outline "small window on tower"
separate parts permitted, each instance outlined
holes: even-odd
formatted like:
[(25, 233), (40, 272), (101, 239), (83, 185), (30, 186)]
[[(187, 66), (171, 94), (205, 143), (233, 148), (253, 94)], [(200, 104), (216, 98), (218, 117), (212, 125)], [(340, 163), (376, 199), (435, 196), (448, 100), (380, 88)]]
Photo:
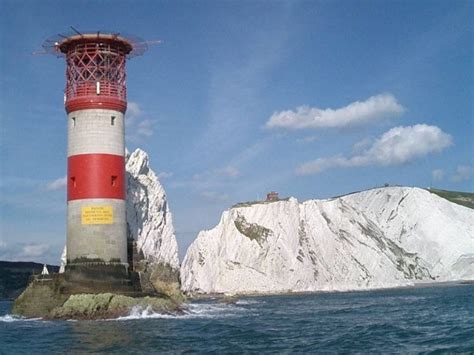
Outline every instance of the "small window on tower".
[(75, 188), (76, 186), (76, 178), (74, 177), (69, 178), (71, 179), (71, 186)]
[(117, 182), (117, 176), (111, 176), (111, 186), (116, 186)]
[(72, 126), (75, 127), (76, 125), (76, 118), (74, 117), (71, 118), (72, 122)]
[(115, 121), (116, 117), (115, 116), (111, 116), (111, 125), (114, 126), (115, 125)]

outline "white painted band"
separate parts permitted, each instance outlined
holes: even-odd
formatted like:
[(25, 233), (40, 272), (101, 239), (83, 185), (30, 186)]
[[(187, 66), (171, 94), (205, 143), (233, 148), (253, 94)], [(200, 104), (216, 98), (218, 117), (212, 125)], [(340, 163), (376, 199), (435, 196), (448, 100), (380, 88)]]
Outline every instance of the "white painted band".
[(121, 112), (113, 110), (95, 109), (89, 109), (75, 111), (68, 114), (68, 157), (74, 155), (95, 153), (102, 154), (125, 155), (125, 137), (124, 116)]

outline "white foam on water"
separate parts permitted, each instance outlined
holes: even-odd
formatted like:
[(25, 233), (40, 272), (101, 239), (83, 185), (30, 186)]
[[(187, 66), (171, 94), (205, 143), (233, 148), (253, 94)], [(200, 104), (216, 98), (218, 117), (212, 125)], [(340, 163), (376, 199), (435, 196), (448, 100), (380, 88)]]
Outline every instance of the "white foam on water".
[(13, 322), (20, 322), (18, 321), (26, 322), (42, 320), (42, 318), (26, 318), (19, 316), (7, 314), (6, 315), (0, 316), (0, 322), (10, 323)]
[(260, 303), (262, 303), (256, 300), (248, 299), (250, 300), (239, 300), (235, 303), (238, 305), (252, 305)]
[[(111, 319), (106, 319), (106, 321), (124, 321), (131, 320), (154, 319), (195, 319), (199, 318), (204, 319), (212, 319), (232, 317), (238, 317), (251, 311), (249, 308), (239, 307), (241, 305), (250, 305), (258, 303), (257, 301), (249, 300), (239, 300), (235, 304), (213, 303), (195, 303), (187, 304), (181, 313), (157, 313), (152, 310), (151, 305), (144, 308), (140, 306), (133, 307), (129, 315)], [(0, 316), (0, 322), (10, 323), (13, 322), (45, 321), (41, 318), (27, 318), (9, 314)], [(72, 319), (68, 319), (67, 322), (77, 322), (77, 320)]]
[(176, 318), (176, 315), (168, 314), (162, 314), (153, 312), (152, 308), (149, 306), (145, 308), (138, 306), (134, 306), (136, 307), (133, 307), (129, 315), (121, 317), (114, 319), (108, 319), (113, 321), (116, 320), (132, 320), (143, 319), (164, 318)]
[(174, 313), (163, 314), (154, 312), (149, 306), (145, 308), (137, 306), (132, 309), (129, 315), (109, 320), (114, 321), (132, 320), (151, 319), (185, 319), (208, 318), (212, 319), (216, 318), (237, 317), (241, 314), (249, 311), (249, 310), (235, 305), (203, 303), (196, 303), (194, 304), (188, 304), (182, 313)]

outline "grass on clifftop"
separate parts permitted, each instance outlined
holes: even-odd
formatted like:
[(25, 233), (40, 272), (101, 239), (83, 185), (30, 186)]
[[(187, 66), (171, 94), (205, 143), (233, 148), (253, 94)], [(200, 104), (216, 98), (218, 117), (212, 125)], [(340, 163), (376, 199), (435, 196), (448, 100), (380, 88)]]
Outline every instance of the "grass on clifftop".
[(455, 191), (451, 191), (429, 188), (428, 191), (437, 195), (449, 201), (469, 208), (474, 209), (474, 193), (463, 192)]
[(230, 207), (233, 208), (248, 207), (259, 204), (268, 204), (276, 202), (284, 201), (288, 201), (290, 198), (291, 197), (287, 197), (285, 198), (279, 198), (278, 200), (274, 200), (270, 201), (264, 200), (252, 201), (240, 202), (233, 205)]

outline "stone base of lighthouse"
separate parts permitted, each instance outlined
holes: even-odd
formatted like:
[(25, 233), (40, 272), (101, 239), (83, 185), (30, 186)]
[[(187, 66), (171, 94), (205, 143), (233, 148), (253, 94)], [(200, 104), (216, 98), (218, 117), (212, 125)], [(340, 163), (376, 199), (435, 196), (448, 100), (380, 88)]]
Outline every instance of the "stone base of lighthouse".
[(110, 293), (137, 296), (143, 294), (138, 273), (130, 271), (119, 264), (98, 264), (85, 264), (71, 265), (67, 266), (63, 275), (64, 279), (63, 285), (67, 294), (75, 294), (88, 293), (92, 294), (105, 293)]
[(114, 199), (89, 199), (85, 200), (77, 200), (69, 201), (68, 206), (68, 222), (67, 231), (68, 237), (67, 241), (68, 259), (67, 265), (71, 265), (97, 262), (115, 264), (121, 264), (128, 268), (126, 231), (127, 227), (125, 217), (125, 201)]
[(110, 292), (123, 291), (140, 291), (139, 284), (134, 273), (130, 270), (127, 252), (128, 248), (126, 236), (125, 201), (118, 199), (111, 199), (97, 198), (95, 199), (73, 200), (68, 202), (68, 214), (67, 263), (64, 274), (65, 280), (82, 289), (89, 288), (97, 292), (97, 289)]

